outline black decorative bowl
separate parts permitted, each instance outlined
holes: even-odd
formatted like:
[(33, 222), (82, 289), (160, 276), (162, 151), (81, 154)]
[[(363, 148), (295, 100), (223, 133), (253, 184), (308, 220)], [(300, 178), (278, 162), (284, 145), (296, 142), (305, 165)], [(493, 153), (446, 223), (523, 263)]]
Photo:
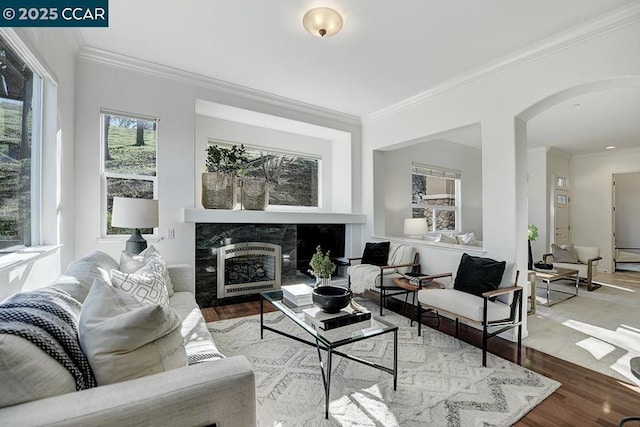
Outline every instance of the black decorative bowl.
[(553, 265), (552, 263), (548, 263), (541, 261), (534, 263), (534, 267), (538, 269), (549, 270), (553, 269)]
[(312, 294), (313, 303), (325, 312), (330, 313), (336, 313), (349, 304), (352, 296), (352, 291), (343, 287), (331, 286), (320, 286), (313, 289)]

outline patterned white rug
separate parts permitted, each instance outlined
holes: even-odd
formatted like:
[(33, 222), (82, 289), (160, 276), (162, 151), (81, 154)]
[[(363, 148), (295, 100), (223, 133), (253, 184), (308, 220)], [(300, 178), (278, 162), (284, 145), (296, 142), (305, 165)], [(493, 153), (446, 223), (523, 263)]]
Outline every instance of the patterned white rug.
[[(260, 340), (259, 315), (209, 323), (208, 327), (219, 349), (228, 356), (241, 354), (247, 357), (254, 367), (256, 377), (259, 425), (266, 426), (504, 426), (513, 424), (558, 388), (559, 383), (488, 353), (487, 368), (481, 367), (481, 350), (428, 327), (423, 327), (421, 337), (417, 337), (417, 326), (409, 327), (407, 318), (388, 311), (383, 318), (399, 326), (398, 341), (398, 387), (394, 392), (392, 375), (334, 355), (331, 383), (329, 420), (324, 420), (324, 394), (316, 349), (269, 331), (264, 331), (264, 339)], [(340, 348), (348, 353), (392, 367), (393, 347), (393, 334), (387, 334)], [(265, 322), (273, 327), (308, 339), (309, 335), (280, 312), (265, 313)]]

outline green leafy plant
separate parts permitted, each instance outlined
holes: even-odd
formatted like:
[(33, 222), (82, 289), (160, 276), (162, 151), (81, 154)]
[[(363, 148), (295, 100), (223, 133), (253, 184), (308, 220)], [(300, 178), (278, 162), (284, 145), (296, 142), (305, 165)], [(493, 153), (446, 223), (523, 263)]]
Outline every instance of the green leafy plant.
[(336, 268), (336, 264), (332, 262), (330, 258), (330, 250), (325, 254), (322, 253), (321, 246), (317, 246), (315, 254), (311, 257), (310, 265), (311, 269), (308, 270), (308, 272), (318, 278), (329, 278)]
[(535, 241), (538, 236), (539, 236), (538, 229), (535, 225), (528, 225), (528, 240), (533, 241)]
[(229, 173), (240, 176), (245, 174), (248, 161), (244, 145), (220, 146), (215, 144), (207, 146), (206, 168), (208, 172), (216, 172)]

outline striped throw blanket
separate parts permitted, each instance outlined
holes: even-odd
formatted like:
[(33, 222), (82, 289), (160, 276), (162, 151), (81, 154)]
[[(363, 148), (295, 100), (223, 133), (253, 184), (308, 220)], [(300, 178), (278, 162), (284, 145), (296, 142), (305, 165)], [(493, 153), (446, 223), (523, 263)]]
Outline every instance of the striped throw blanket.
[(96, 386), (96, 381), (87, 359), (81, 349), (78, 339), (78, 323), (81, 307), (79, 302), (64, 292), (51, 288), (44, 288), (35, 291), (19, 293), (11, 297), (0, 304), (0, 334), (9, 334), (18, 336), (30, 341), (57, 361), (68, 370), (75, 380), (77, 390), (87, 389)]

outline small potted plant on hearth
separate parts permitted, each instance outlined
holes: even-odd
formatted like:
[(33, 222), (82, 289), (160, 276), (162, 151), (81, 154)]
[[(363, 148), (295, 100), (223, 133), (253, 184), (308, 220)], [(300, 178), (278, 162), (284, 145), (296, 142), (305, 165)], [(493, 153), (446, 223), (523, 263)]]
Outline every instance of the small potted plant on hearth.
[(247, 158), (244, 145), (221, 146), (213, 144), (207, 147), (206, 170), (202, 175), (202, 204), (204, 208), (211, 209), (233, 209), (235, 205), (236, 195), (236, 177), (242, 175), (246, 170)]
[(331, 284), (331, 276), (336, 268), (336, 264), (331, 261), (330, 256), (330, 250), (325, 254), (322, 253), (321, 246), (317, 246), (316, 251), (312, 257), (309, 265), (311, 268), (307, 271), (311, 274), (316, 277), (316, 286), (327, 286)]

